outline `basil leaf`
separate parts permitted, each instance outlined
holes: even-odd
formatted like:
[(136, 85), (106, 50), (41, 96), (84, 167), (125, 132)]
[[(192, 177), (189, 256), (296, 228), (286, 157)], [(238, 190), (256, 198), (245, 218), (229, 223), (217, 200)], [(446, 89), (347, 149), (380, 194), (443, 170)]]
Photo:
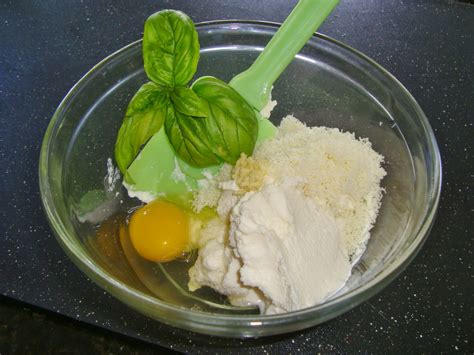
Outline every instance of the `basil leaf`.
[(242, 152), (250, 156), (253, 152), (256, 142), (258, 131), (258, 123), (256, 115), (252, 107), (231, 87), (226, 83), (214, 77), (200, 77), (192, 86), (193, 91), (208, 103), (208, 115), (203, 121), (210, 140), (210, 146), (214, 154), (227, 163), (234, 164), (239, 158)]
[(179, 157), (190, 165), (197, 167), (204, 167), (220, 163), (219, 159), (213, 154), (205, 125), (202, 124), (203, 119), (187, 116), (171, 108), (168, 112), (165, 122), (165, 128), (168, 138), (176, 153)]
[(115, 159), (122, 173), (125, 174), (126, 170), (135, 158), (143, 144), (156, 133), (161, 129), (165, 119), (167, 110), (171, 105), (169, 98), (158, 85), (150, 82), (143, 85), (137, 92), (131, 100), (127, 108), (124, 120), (119, 131), (115, 147)]
[(183, 114), (188, 116), (199, 117), (205, 117), (206, 115), (207, 104), (203, 100), (197, 96), (195, 92), (189, 88), (183, 86), (179, 86), (175, 88), (170, 97), (174, 105), (175, 110)]
[(174, 87), (178, 85), (186, 85), (195, 74), (199, 57), (199, 45), (198, 36), (192, 21), (187, 15), (179, 11), (171, 10), (163, 10), (150, 16), (145, 23), (143, 42), (143, 55), (145, 72), (149, 78), (157, 84), (169, 87)]

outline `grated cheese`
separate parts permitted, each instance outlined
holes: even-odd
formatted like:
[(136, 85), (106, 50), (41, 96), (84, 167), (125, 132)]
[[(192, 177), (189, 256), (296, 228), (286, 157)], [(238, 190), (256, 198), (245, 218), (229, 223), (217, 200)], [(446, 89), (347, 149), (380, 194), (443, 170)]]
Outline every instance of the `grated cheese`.
[(379, 183), (386, 173), (382, 167), (383, 157), (374, 151), (368, 139), (356, 139), (353, 133), (343, 132), (336, 128), (318, 127), (308, 127), (291, 115), (282, 120), (276, 137), (263, 142), (255, 151), (253, 156), (255, 160), (265, 162), (268, 167), (268, 174), (277, 182), (287, 178), (295, 180), (299, 189), (307, 196), (311, 198), (326, 212), (335, 217), (339, 228), (343, 235), (346, 248), (352, 259), (357, 259), (364, 250), (379, 209), (383, 191)]

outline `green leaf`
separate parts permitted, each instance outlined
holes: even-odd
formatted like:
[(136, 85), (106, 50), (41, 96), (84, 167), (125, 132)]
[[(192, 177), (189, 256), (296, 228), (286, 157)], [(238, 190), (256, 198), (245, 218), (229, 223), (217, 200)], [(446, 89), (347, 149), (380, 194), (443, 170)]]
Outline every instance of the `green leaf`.
[(208, 103), (208, 115), (202, 120), (209, 138), (211, 148), (214, 154), (222, 160), (233, 165), (237, 161), (242, 153), (249, 155), (253, 153), (258, 133), (258, 123), (256, 115), (252, 107), (231, 87), (226, 83), (216, 78), (207, 76), (199, 78), (192, 86), (197, 95)]
[(145, 23), (143, 42), (143, 55), (145, 71), (148, 77), (157, 84), (173, 88), (179, 85), (185, 86), (195, 74), (199, 57), (199, 45), (198, 36), (192, 21), (187, 15), (179, 11), (171, 10), (163, 10), (150, 16)]
[(189, 88), (182, 86), (177, 86), (171, 94), (171, 99), (174, 105), (175, 110), (183, 114), (188, 116), (199, 117), (205, 117), (206, 115), (207, 104), (203, 100), (197, 96), (195, 92)]
[(115, 147), (115, 159), (122, 173), (125, 174), (126, 170), (137, 155), (142, 145), (146, 143), (153, 135), (159, 131), (163, 124), (169, 107), (172, 106), (167, 94), (156, 84), (150, 82), (143, 85), (137, 92), (131, 100), (127, 108), (124, 120), (119, 131)]
[(190, 165), (197, 167), (204, 167), (218, 164), (221, 161), (213, 154), (205, 125), (202, 124), (203, 119), (187, 116), (171, 108), (168, 112), (165, 122), (165, 128), (168, 138), (176, 153), (179, 157)]

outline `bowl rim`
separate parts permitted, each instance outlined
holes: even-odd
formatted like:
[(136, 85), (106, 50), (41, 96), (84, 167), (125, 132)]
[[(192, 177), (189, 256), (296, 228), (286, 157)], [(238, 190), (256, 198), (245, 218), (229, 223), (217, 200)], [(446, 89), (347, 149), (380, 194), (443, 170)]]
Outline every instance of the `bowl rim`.
[[(380, 291), (400, 274), (414, 258), (426, 239), (434, 222), (440, 198), (442, 179), (442, 169), (440, 153), (433, 131), (426, 116), (417, 102), (407, 89), (389, 72), (376, 62), (361, 52), (326, 35), (317, 32), (311, 37), (326, 41), (352, 53), (379, 71), (395, 84), (411, 102), (419, 117), (424, 133), (429, 139), (428, 145), (433, 158), (432, 171), (434, 188), (430, 199), (432, 203), (428, 205), (415, 233), (416, 235), (412, 242), (394, 262), (368, 282), (346, 293), (319, 305), (297, 311), (274, 315), (250, 315), (216, 314), (194, 311), (166, 303), (135, 289), (116, 279), (101, 267), (97, 265), (81, 250), (75, 247), (55, 208), (51, 189), (48, 181), (49, 153), (52, 143), (52, 138), (58, 127), (62, 111), (75, 97), (79, 88), (96, 72), (106, 65), (112, 59), (133, 47), (141, 44), (141, 38), (127, 45), (107, 56), (95, 65), (75, 83), (65, 96), (55, 111), (45, 133), (41, 147), (39, 163), (39, 184), (42, 203), (49, 223), (56, 238), (66, 253), (79, 268), (97, 284), (126, 304), (130, 305), (128, 298), (134, 298), (151, 306), (160, 308), (167, 313), (172, 312), (177, 318), (172, 320), (158, 318), (162, 322), (197, 332), (222, 336), (239, 337), (276, 334), (308, 327), (321, 322), (311, 321), (312, 315), (330, 309), (339, 303), (349, 302), (340, 312), (333, 312), (322, 321), (330, 319), (355, 307)], [(262, 26), (277, 30), (281, 24), (269, 21), (261, 21), (231, 19), (200, 22), (195, 24), (197, 29), (208, 26), (237, 24)], [(266, 327), (296, 324), (305, 321), (306, 325), (286, 330), (269, 332), (262, 330), (262, 326)], [(250, 327), (246, 332), (242, 327)], [(221, 329), (225, 325), (229, 330)], [(231, 326), (228, 321), (234, 322)], [(234, 334), (236, 330), (241, 332)]]

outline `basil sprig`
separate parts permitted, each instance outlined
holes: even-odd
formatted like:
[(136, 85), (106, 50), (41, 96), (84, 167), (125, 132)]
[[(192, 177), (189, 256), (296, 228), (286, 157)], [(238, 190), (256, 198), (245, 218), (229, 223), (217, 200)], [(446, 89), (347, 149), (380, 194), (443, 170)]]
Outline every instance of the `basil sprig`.
[(149, 17), (145, 24), (143, 40), (143, 55), (145, 72), (151, 81), (143, 85), (129, 103), (117, 140), (115, 150), (115, 158), (123, 174), (136, 157), (141, 147), (145, 143), (164, 126), (168, 138), (176, 153), (183, 160), (194, 167), (204, 167), (226, 162), (233, 165), (242, 153), (252, 154), (256, 141), (258, 129), (257, 119), (254, 110), (236, 91), (223, 81), (212, 77), (201, 77), (189, 89), (188, 84), (196, 72), (200, 49), (197, 32), (191, 19), (181, 11), (165, 10), (156, 13)]

